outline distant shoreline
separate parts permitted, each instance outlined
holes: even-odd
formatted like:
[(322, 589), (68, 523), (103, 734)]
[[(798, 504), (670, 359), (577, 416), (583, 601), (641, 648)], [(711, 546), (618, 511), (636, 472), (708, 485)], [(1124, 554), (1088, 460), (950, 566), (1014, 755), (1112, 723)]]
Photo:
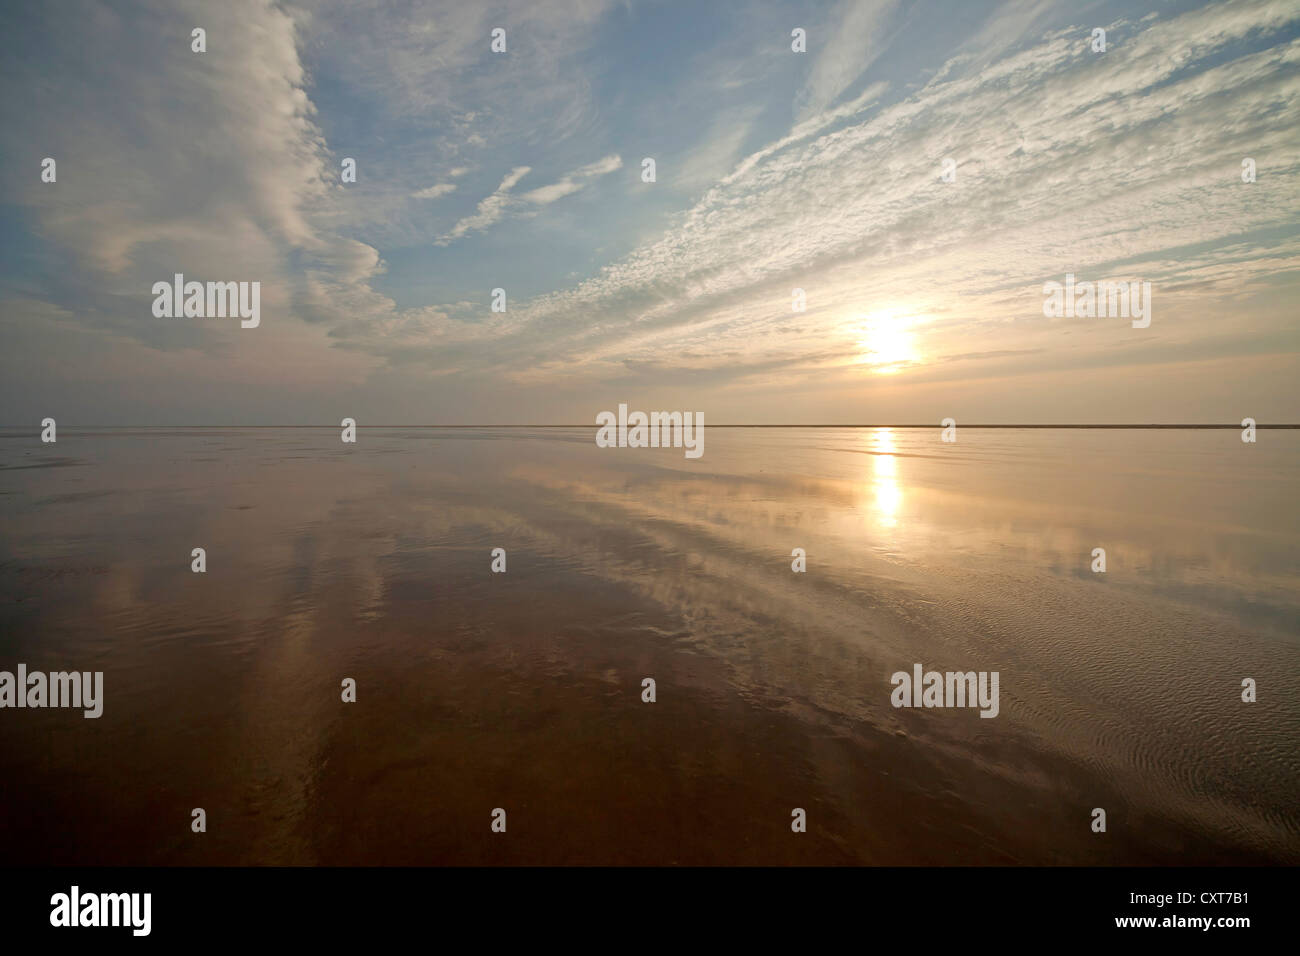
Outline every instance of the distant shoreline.
[[(1068, 429), (1153, 430), (1157, 429), (1176, 430), (1239, 429), (1244, 427), (1237, 423), (1217, 424), (1196, 423), (1192, 424), (1020, 424), (958, 423), (962, 429)], [(152, 425), (72, 425), (65, 426), (74, 429), (156, 429), (160, 430), (191, 429), (338, 429), (339, 425), (263, 424), (231, 424), (209, 425), (184, 424)], [(356, 428), (387, 429), (579, 429), (598, 427), (594, 423), (575, 424), (357, 424)], [(942, 429), (942, 424), (888, 423), (867, 423), (863, 424), (709, 424), (707, 428), (814, 429)], [(1300, 429), (1300, 423), (1257, 423), (1256, 429)], [(36, 428), (25, 424), (0, 426), (4, 429)]]

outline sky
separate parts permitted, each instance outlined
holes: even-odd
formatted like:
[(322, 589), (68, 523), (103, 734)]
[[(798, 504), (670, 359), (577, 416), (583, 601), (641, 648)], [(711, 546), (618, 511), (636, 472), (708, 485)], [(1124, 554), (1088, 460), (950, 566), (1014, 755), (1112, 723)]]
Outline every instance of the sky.
[[(588, 424), (609, 408), (701, 411), (707, 423), (1176, 422), (1300, 422), (1300, 5), (1293, 0), (1134, 3), (847, 0), (823, 3), (573, 0), (510, 2), (55, 0), (0, 8), (0, 424), (310, 424)], [(152, 287), (180, 272), (187, 280), (260, 282), (260, 325), (219, 317), (156, 317)], [(1138, 329), (1124, 316), (1045, 316), (1043, 283), (1077, 280), (1150, 282), (1150, 326)], [(55, 182), (42, 181), (43, 159), (55, 159)], [(205, 52), (193, 50), (193, 29), (205, 30)], [(504, 30), (505, 52), (492, 51), (494, 29)]]

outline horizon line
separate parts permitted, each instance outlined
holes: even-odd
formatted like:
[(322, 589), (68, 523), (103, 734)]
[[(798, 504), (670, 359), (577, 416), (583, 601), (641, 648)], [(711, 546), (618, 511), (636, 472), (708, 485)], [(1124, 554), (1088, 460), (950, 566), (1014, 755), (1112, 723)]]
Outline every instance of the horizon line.
[[(964, 424), (957, 422), (955, 428), (1008, 429), (1239, 429), (1246, 426), (1235, 423), (983, 423)], [(64, 428), (79, 429), (338, 429), (341, 425), (329, 424), (152, 424), (90, 425), (68, 424)], [(594, 423), (584, 424), (357, 424), (355, 428), (470, 429), (535, 429), (544, 428), (577, 429), (602, 427)], [(745, 424), (724, 423), (703, 426), (710, 428), (862, 428), (943, 429), (944, 424), (882, 423), (831, 424), (825, 423), (795, 424)], [(1300, 429), (1300, 423), (1255, 423), (1256, 429)], [(0, 425), (3, 429), (34, 428), (39, 430), (40, 426), (22, 425)]]

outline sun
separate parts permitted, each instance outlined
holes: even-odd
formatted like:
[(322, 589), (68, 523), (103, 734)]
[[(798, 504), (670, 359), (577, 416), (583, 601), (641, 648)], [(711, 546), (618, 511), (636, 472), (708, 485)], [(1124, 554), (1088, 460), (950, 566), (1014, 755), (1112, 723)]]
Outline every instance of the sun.
[(881, 374), (894, 374), (917, 362), (919, 357), (915, 345), (911, 319), (893, 309), (886, 309), (871, 313), (865, 318), (859, 330), (861, 337), (857, 344), (861, 354), (859, 361), (869, 366), (873, 372)]

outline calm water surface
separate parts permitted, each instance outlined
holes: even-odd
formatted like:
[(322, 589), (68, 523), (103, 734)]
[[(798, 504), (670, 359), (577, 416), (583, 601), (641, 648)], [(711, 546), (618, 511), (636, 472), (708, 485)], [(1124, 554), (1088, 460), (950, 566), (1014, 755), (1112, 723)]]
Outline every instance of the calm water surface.
[[(707, 429), (704, 458), (687, 461), (680, 450), (598, 449), (587, 430), (362, 429), (357, 446), (341, 444), (337, 429), (62, 429), (54, 446), (29, 429), (0, 431), (0, 670), (103, 670), (106, 702), (99, 721), (68, 710), (0, 710), (0, 862), (136, 864), (703, 863), (1300, 863), (1300, 431), (1265, 431), (1249, 446), (1233, 431), (961, 430), (957, 444), (942, 444), (937, 429)], [(1000, 671), (1001, 713), (891, 708), (889, 675), (919, 662), (928, 669)], [(191, 808), (207, 810), (208, 833), (190, 833)], [(207, 574), (190, 573), (192, 548), (207, 549)], [(508, 551), (508, 573), (489, 573), (494, 547)], [(508, 810), (508, 833), (489, 832), (494, 807)], [(793, 807), (807, 809), (808, 833), (790, 833)], [(1242, 678), (1258, 680), (1258, 703), (1241, 703)], [(1094, 547), (1107, 549), (1107, 574), (1089, 571)], [(1092, 808), (1107, 809), (1108, 832), (1090, 831)], [(342, 678), (357, 680), (357, 703), (340, 702)], [(657, 680), (657, 703), (641, 703), (642, 678)], [(806, 549), (808, 573), (791, 573), (793, 548)]]

